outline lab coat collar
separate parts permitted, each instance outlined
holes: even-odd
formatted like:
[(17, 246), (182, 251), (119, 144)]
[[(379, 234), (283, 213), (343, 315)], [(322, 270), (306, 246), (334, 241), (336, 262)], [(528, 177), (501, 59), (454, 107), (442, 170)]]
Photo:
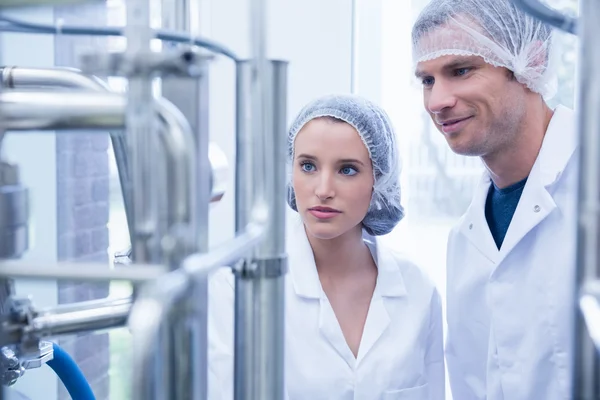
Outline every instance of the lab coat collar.
[(546, 218), (556, 207), (551, 194), (553, 185), (557, 183), (577, 147), (578, 141), (575, 122), (574, 112), (563, 106), (558, 106), (555, 110), (545, 135), (540, 152), (529, 176), (513, 218), (517, 223), (511, 223), (500, 250), (498, 250), (489, 229), (485, 215), (485, 204), (491, 181), (489, 174), (485, 172), (476, 190), (472, 201), (466, 213), (459, 223), (459, 229), (481, 253), (494, 263), (499, 263), (529, 231)]
[[(322, 287), (318, 275), (312, 249), (308, 240), (302, 221), (298, 217), (289, 224), (287, 243), (287, 248), (289, 264), (289, 274), (292, 279), (295, 292), (299, 296), (308, 298), (319, 299), (322, 293)], [(371, 251), (378, 268), (378, 275), (375, 295), (386, 297), (401, 297), (407, 293), (403, 278), (399, 267), (392, 253), (384, 246), (378, 245), (378, 240), (364, 232), (363, 239)]]

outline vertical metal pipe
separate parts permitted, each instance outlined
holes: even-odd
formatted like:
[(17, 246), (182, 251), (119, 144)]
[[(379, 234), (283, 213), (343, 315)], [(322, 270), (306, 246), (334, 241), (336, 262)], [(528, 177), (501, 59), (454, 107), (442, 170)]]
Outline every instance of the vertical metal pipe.
[(264, 131), (264, 143), (265, 147), (263, 177), (265, 184), (265, 199), (267, 207), (270, 212), (267, 230), (269, 234), (259, 247), (256, 254), (257, 272), (254, 282), (254, 307), (255, 311), (254, 342), (255, 399), (282, 400), (284, 395), (284, 339), (285, 275), (287, 268), (287, 259), (285, 253), (285, 232), (286, 155), (287, 63), (282, 61), (270, 61), (268, 70), (267, 79), (263, 88), (267, 89), (265, 107), (270, 111)]
[[(132, 241), (132, 254), (134, 262), (152, 262), (154, 257), (151, 252), (151, 242), (157, 228), (157, 216), (155, 204), (153, 185), (153, 171), (151, 166), (155, 165), (153, 158), (155, 140), (155, 120), (153, 110), (152, 78), (148, 76), (130, 76), (128, 80), (128, 98), (126, 122), (128, 142), (128, 146), (131, 156), (131, 168), (133, 187), (133, 201), (134, 205), (133, 222), (135, 235)], [(152, 31), (150, 27), (150, 7), (149, 0), (134, 0), (126, 2), (127, 24), (125, 28), (125, 35), (127, 39), (127, 51), (130, 55), (146, 53), (150, 52), (150, 41), (152, 37)]]
[[(205, 64), (201, 78), (196, 79), (176, 78), (167, 78), (162, 80), (162, 94), (180, 109), (191, 125), (194, 135), (194, 143), (196, 156), (195, 165), (196, 178), (192, 185), (194, 204), (193, 210), (194, 214), (190, 222), (189, 231), (193, 244), (191, 251), (204, 253), (208, 251), (209, 239), (209, 215), (211, 168), (209, 157), (208, 102), (208, 64)], [(205, 400), (208, 395), (208, 335), (207, 330), (208, 280), (203, 278), (195, 281), (181, 308), (186, 311), (172, 317), (171, 339), (177, 344), (176, 358), (172, 359), (173, 367), (173, 379), (175, 383), (173, 398), (185, 400)], [(199, 11), (199, 0), (162, 0), (162, 24), (163, 28), (186, 32), (192, 37), (194, 24), (201, 16), (193, 14)]]
[[(250, 219), (250, 211), (253, 204), (255, 184), (257, 176), (254, 164), (257, 151), (252, 131), (251, 89), (252, 83), (252, 61), (238, 61), (236, 65), (236, 131), (235, 210), (235, 229), (238, 234), (248, 223)], [(234, 381), (234, 399), (241, 400), (249, 398), (253, 392), (253, 376), (247, 371), (252, 371), (254, 320), (252, 303), (253, 295), (253, 281), (247, 277), (236, 273), (235, 288)], [(251, 259), (246, 259), (244, 267), (238, 270), (242, 273), (247, 270)]]
[[(157, 153), (155, 146), (157, 133), (152, 84), (152, 76), (143, 73), (128, 77), (127, 107), (126, 112), (127, 141), (133, 192), (133, 213), (130, 219), (133, 225), (132, 250), (132, 260), (137, 263), (154, 262), (162, 262), (159, 241), (166, 232), (160, 232), (158, 207), (161, 202), (157, 195), (165, 190), (159, 191), (155, 183), (155, 178), (161, 175), (160, 171), (154, 171), (157, 165), (153, 156)], [(126, 2), (126, 25), (124, 31), (127, 42), (127, 54), (132, 57), (150, 53), (153, 34), (151, 27), (150, 0), (132, 0)], [(157, 346), (159, 350), (150, 368), (154, 375), (149, 387), (139, 388), (142, 398), (172, 399), (171, 390), (172, 380), (169, 373), (169, 364), (160, 361), (169, 360), (173, 351), (170, 340), (160, 340)], [(144, 397), (147, 393), (151, 397)]]
[[(241, 229), (248, 220), (248, 212), (257, 204), (264, 203), (269, 212), (267, 227), (268, 236), (258, 246), (252, 261), (252, 268), (243, 268), (236, 278), (235, 323), (235, 400), (281, 400), (284, 394), (284, 311), (285, 301), (284, 278), (287, 266), (285, 252), (286, 138), (286, 127), (287, 63), (279, 61), (268, 61), (261, 87), (266, 118), (261, 130), (257, 130), (256, 102), (248, 103), (248, 99), (256, 99), (252, 96), (252, 80), (255, 75), (256, 62), (239, 62), (237, 73), (237, 92), (238, 100), (237, 119), (236, 228)], [(249, 135), (250, 120), (253, 126)]]
[(580, 38), (579, 83), (579, 105), (580, 165), (579, 197), (578, 206), (578, 236), (576, 285), (574, 307), (578, 307), (575, 313), (575, 353), (573, 379), (573, 399), (591, 400), (600, 397), (600, 372), (598, 354), (590, 337), (581, 313), (578, 309), (580, 290), (586, 282), (598, 279), (600, 274), (600, 155), (600, 75), (597, 71), (600, 66), (600, 48), (597, 44), (597, 23), (600, 19), (600, 3), (596, 0), (582, 0), (578, 27)]

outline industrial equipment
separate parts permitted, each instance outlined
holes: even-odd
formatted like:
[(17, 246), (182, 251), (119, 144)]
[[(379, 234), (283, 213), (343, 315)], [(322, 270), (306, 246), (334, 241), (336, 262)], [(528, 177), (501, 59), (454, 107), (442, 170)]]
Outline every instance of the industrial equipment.
[[(1, 384), (11, 385), (28, 370), (47, 363), (56, 371), (73, 397), (93, 396), (84, 383), (66, 383), (61, 373), (68, 369), (71, 376), (81, 376), (63, 350), (47, 340), (65, 335), (109, 329), (128, 325), (133, 336), (134, 350), (133, 392), (135, 399), (207, 399), (207, 277), (218, 268), (232, 268), (236, 276), (236, 399), (283, 399), (283, 330), (284, 278), (286, 271), (285, 234), (285, 151), (287, 62), (266, 59), (265, 1), (251, 1), (252, 59), (242, 60), (218, 43), (192, 36), (191, 1), (165, 2), (165, 15), (175, 16), (169, 31), (150, 28), (150, 0), (127, 0), (127, 26), (120, 28), (59, 27), (61, 34), (102, 35), (124, 35), (128, 47), (121, 53), (93, 53), (82, 56), (80, 69), (3, 66), (0, 76), (0, 149), (3, 137), (36, 130), (68, 135), (81, 130), (110, 133), (118, 168), (131, 241), (130, 264), (112, 270), (101, 264), (33, 263), (19, 260), (28, 249), (29, 193), (20, 178), (18, 165), (0, 159), (0, 347)], [(229, 169), (222, 153), (209, 139), (207, 124), (208, 97), (207, 78), (214, 55), (228, 57), (236, 63), (236, 149), (235, 170), (236, 238), (218, 248), (209, 249), (208, 205), (221, 199), (224, 193), (223, 181)], [(16, 298), (12, 280), (18, 278), (94, 281), (127, 280), (135, 286), (131, 298), (99, 300), (40, 309), (33, 298)], [(0, 17), (1, 31), (44, 33), (55, 33), (59, 28)], [(128, 80), (127, 94), (112, 93), (97, 76), (121, 76)], [(83, 0), (25, 1), (0, 1), (0, 7), (70, 4), (74, 7)], [(159, 52), (151, 50), (150, 43), (154, 37), (176, 45)], [(158, 77), (162, 83), (162, 95), (156, 98), (151, 86)]]

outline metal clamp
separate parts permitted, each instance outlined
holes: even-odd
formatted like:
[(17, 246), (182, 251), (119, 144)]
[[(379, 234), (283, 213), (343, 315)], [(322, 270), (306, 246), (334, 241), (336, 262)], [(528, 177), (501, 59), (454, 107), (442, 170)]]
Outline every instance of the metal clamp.
[(106, 54), (91, 53), (85, 54), (81, 57), (82, 70), (87, 74), (119, 76), (127, 77), (136, 76), (150, 76), (154, 75), (164, 77), (170, 76), (199, 78), (204, 75), (208, 61), (215, 57), (201, 53), (198, 49), (191, 47), (163, 52), (149, 52), (132, 55), (126, 52), (114, 52)]
[(53, 359), (53, 346), (51, 342), (43, 341), (39, 343), (37, 351), (34, 353), (25, 355), (25, 359), (21, 362), (21, 366), (26, 370), (31, 369), (38, 368), (47, 362)]
[(22, 355), (17, 355), (13, 348), (6, 346), (1, 348), (0, 353), (0, 384), (7, 386), (15, 384), (18, 379), (23, 376), (26, 370), (38, 368), (53, 359), (53, 346), (51, 342), (44, 341), (39, 343), (37, 350), (31, 353)]
[(234, 267), (234, 273), (238, 274), (243, 279), (268, 278), (276, 278), (286, 274), (288, 270), (288, 259), (286, 255), (273, 258), (263, 259), (241, 260), (239, 264)]

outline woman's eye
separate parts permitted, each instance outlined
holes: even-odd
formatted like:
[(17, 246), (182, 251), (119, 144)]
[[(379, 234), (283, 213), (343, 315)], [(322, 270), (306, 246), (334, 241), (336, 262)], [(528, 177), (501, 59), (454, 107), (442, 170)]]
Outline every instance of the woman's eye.
[(343, 167), (340, 171), (343, 175), (347, 175), (350, 176), (355, 175), (358, 171), (352, 167)]
[(307, 163), (302, 163), (301, 166), (302, 170), (306, 172), (310, 172), (314, 171), (315, 167), (312, 163), (311, 163), (305, 162)]

